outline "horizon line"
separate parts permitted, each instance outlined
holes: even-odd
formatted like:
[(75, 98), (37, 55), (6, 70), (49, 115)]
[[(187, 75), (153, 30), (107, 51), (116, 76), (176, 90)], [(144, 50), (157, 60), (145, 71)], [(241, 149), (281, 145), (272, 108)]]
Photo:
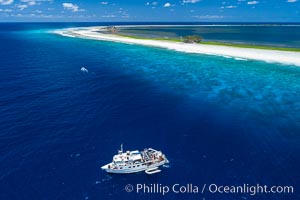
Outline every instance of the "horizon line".
[(246, 23), (244, 24), (251, 23), (258, 23), (263, 24), (261, 23), (270, 24), (288, 23), (293, 24), (300, 23), (300, 21), (298, 22), (269, 22), (267, 21), (263, 22), (253, 21), (249, 22), (237, 21), (217, 22), (204, 22), (186, 21), (131, 21), (133, 22), (127, 21), (109, 21), (111, 22), (103, 21), (0, 21), (0, 23), (211, 23), (209, 24), (216, 23), (223, 23), (221, 24), (228, 23)]

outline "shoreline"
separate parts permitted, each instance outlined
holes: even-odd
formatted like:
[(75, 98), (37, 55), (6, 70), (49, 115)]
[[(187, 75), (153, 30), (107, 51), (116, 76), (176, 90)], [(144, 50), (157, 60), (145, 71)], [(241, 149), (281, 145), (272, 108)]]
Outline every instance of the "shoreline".
[[(214, 41), (202, 41), (198, 43), (195, 44), (203, 44), (210, 45), (225, 46), (243, 48), (257, 49), (272, 50), (286, 51), (293, 52), (300, 52), (300, 48), (289, 47), (269, 46), (261, 46), (253, 44), (237, 43), (230, 43)], [(137, 36), (131, 35), (127, 35), (120, 33), (114, 35), (125, 37), (128, 38), (136, 39), (153, 40), (166, 41), (177, 42), (181, 42), (182, 44), (182, 40), (175, 38), (150, 38)]]
[(300, 52), (294, 51), (280, 50), (276, 50), (246, 47), (241, 47), (218, 44), (185, 43), (177, 41), (161, 40), (152, 39), (144, 38), (135, 38), (128, 36), (128, 37), (115, 34), (111, 34), (101, 33), (101, 30), (104, 30), (105, 27), (90, 27), (86, 28), (77, 28), (63, 29), (54, 32), (57, 34), (68, 37), (98, 40), (116, 42), (122, 43), (156, 47), (188, 53), (204, 54), (209, 55), (220, 56), (228, 58), (233, 58), (241, 60), (257, 60), (266, 62), (277, 63), (300, 66)]

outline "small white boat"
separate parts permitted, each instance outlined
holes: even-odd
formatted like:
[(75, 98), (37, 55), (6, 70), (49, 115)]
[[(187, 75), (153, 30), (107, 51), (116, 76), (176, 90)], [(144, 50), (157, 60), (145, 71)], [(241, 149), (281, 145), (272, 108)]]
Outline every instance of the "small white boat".
[(155, 168), (150, 168), (146, 170), (145, 169), (145, 173), (149, 174), (153, 174), (161, 172), (161, 170), (157, 167), (153, 167)]
[(161, 172), (159, 168), (159, 166), (166, 164), (170, 163), (169, 162), (165, 155), (160, 151), (151, 148), (147, 148), (142, 151), (134, 150), (136, 151), (129, 151), (123, 152), (123, 148), (121, 144), (121, 150), (119, 150), (117, 155), (114, 156), (112, 162), (105, 165), (100, 168), (104, 170), (109, 173), (120, 173), (118, 174), (134, 173), (144, 171), (148, 174), (153, 174)]
[(88, 71), (84, 66), (83, 68), (82, 66), (81, 71), (84, 72), (88, 73)]

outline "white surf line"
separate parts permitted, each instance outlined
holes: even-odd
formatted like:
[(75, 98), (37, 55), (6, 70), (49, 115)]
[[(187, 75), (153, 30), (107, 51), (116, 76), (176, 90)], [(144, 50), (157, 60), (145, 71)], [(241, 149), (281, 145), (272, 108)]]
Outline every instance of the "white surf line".
[(55, 32), (64, 36), (77, 37), (98, 40), (117, 42), (131, 44), (135, 44), (147, 46), (151, 46), (163, 48), (189, 53), (195, 53), (211, 55), (224, 56), (254, 60), (258, 60), (268, 62), (272, 62), (300, 66), (300, 52), (296, 52), (275, 50), (270, 50), (250, 48), (232, 47), (218, 45), (196, 44), (191, 44), (176, 42), (166, 41), (162, 41), (147, 39), (140, 39), (128, 38), (124, 36), (120, 36), (116, 35), (99, 33), (99, 28), (104, 28), (99, 26), (100, 27), (94, 27), (74, 29), (68, 29)]
[(158, 24), (156, 25), (154, 24), (150, 25), (115, 25), (115, 27), (124, 28), (134, 28), (138, 27), (139, 28), (146, 27), (144, 28), (151, 27), (299, 27), (300, 25), (294, 24), (273, 24), (231, 24), (206, 24), (208, 25), (203, 24), (199, 25), (195, 24), (194, 25), (190, 24), (184, 25), (166, 25)]

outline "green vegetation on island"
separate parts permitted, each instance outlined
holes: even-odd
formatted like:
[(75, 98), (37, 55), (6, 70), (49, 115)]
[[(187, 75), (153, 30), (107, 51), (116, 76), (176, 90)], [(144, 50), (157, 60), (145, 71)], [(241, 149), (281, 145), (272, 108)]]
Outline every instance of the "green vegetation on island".
[(258, 45), (250, 44), (243, 44), (229, 43), (213, 41), (203, 41), (203, 38), (200, 36), (195, 35), (191, 36), (187, 36), (178, 38), (167, 38), (169, 37), (161, 38), (150, 38), (138, 36), (129, 35), (118, 33), (116, 35), (120, 36), (134, 39), (151, 40), (167, 41), (174, 42), (194, 43), (209, 45), (215, 45), (232, 47), (249, 48), (255, 49), (272, 50), (287, 51), (296, 52), (300, 52), (300, 48), (279, 47), (267, 46)]
[(107, 26), (106, 29), (107, 32), (110, 33), (114, 34), (118, 33), (118, 28), (115, 26)]
[(162, 38), (149, 38), (137, 36), (129, 35), (122, 34), (118, 33), (119, 34), (115, 34), (122, 37), (125, 37), (134, 39), (149, 40), (157, 40), (177, 42), (182, 42), (182, 40), (181, 39), (173, 38), (166, 38), (168, 37)]
[(197, 35), (192, 35), (190, 36), (186, 36), (182, 38), (182, 41), (185, 43), (200, 43), (202, 41), (202, 37)]

